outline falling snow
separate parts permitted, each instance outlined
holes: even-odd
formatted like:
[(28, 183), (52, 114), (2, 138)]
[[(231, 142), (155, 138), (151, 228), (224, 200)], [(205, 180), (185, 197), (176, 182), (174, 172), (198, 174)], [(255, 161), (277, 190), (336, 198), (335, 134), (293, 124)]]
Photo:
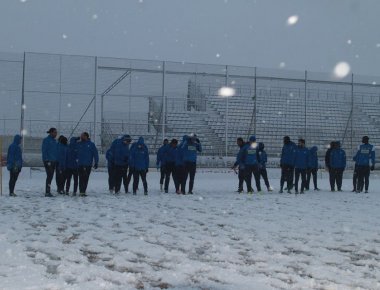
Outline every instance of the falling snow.
[(334, 76), (337, 78), (343, 78), (347, 76), (350, 72), (351, 69), (349, 64), (346, 62), (340, 62), (338, 63), (337, 63), (334, 69)]
[(290, 16), (287, 20), (287, 24), (288, 26), (292, 26), (296, 24), (297, 23), (299, 19), (298, 15), (292, 15), (294, 16)]

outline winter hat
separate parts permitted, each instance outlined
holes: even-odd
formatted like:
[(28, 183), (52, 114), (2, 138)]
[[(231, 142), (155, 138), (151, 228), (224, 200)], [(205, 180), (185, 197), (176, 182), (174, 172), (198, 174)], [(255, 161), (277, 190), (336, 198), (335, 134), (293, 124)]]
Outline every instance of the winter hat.
[(290, 137), (289, 136), (285, 136), (283, 139), (284, 143), (289, 143), (290, 141)]
[(362, 139), (362, 143), (368, 143), (369, 141), (369, 137), (368, 136), (364, 136)]
[(51, 133), (55, 131), (57, 131), (57, 129), (53, 127), (49, 129), (46, 133), (50, 134)]
[(265, 146), (264, 143), (260, 142), (258, 146), (258, 150), (260, 151), (264, 150)]
[(125, 141), (131, 142), (132, 140), (131, 136), (127, 134), (122, 136), (122, 140)]
[(254, 135), (252, 135), (249, 139), (250, 142), (255, 142), (256, 140), (256, 136)]

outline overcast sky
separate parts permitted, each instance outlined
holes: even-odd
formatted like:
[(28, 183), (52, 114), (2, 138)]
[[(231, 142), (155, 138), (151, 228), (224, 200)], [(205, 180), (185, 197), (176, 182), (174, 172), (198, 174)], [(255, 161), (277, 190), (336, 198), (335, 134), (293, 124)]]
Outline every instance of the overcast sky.
[[(199, 0), (0, 0), (0, 51), (11, 52), (21, 52), (26, 51), (122, 57), (252, 66), (331, 72), (339, 61), (344, 61), (349, 63), (354, 73), (369, 75), (380, 75), (380, 0)], [(298, 22), (293, 25), (287, 25), (288, 17), (298, 15)]]

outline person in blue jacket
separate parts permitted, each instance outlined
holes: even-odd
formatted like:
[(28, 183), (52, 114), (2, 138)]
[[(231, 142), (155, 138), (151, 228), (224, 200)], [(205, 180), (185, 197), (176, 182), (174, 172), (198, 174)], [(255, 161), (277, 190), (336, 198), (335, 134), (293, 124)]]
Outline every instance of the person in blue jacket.
[(315, 191), (319, 191), (319, 189), (317, 185), (317, 181), (318, 163), (318, 154), (317, 156), (318, 147), (314, 146), (313, 147), (309, 149), (309, 155), (308, 164), (307, 173), (306, 190), (309, 190), (310, 186), (311, 176), (313, 177), (314, 189)]
[(9, 186), (9, 195), (15, 197), (16, 195), (14, 192), (15, 186), (19, 175), (22, 169), (23, 163), (22, 155), (22, 151), (20, 147), (22, 139), (23, 138), (19, 135), (15, 135), (13, 142), (9, 147), (8, 149), (7, 158), (7, 168), (10, 173)]
[(189, 187), (188, 194), (193, 194), (194, 181), (196, 172), (197, 152), (202, 152), (202, 147), (199, 139), (198, 139), (196, 134), (191, 134), (184, 142), (182, 145), (184, 166), (185, 172), (183, 183), (183, 188), (181, 189), (185, 192), (186, 182), (189, 176)]
[(267, 169), (266, 168), (267, 158), (267, 154), (265, 150), (264, 151), (265, 145), (265, 144), (261, 142), (260, 142), (258, 146), (258, 154), (259, 164), (260, 176), (263, 177), (264, 182), (269, 192), (273, 191), (273, 189), (270, 185), (268, 177)]
[[(243, 186), (245, 179), (245, 170), (244, 165), (239, 159), (239, 154), (241, 154), (242, 150), (242, 149), (246, 144), (246, 142), (244, 142), (244, 139), (240, 137), (238, 137), (236, 141), (237, 146), (238, 144), (239, 150), (237, 154), (236, 159), (236, 160), (234, 164), (231, 169), (235, 170), (235, 174), (238, 167), (238, 173), (237, 171), (238, 177), (238, 188), (237, 192), (240, 193), (244, 192), (243, 191)], [(248, 188), (247, 186), (247, 190), (248, 192)]]
[(67, 178), (66, 185), (66, 192), (67, 196), (69, 193), (71, 182), (72, 177), (74, 182), (73, 189), (73, 196), (76, 196), (78, 188), (78, 157), (77, 158), (78, 152), (78, 142), (80, 139), (80, 137), (71, 137), (70, 140), (68, 148), (67, 156), (67, 160), (66, 177)]
[(57, 162), (56, 174), (57, 186), (57, 190), (59, 194), (65, 194), (65, 191), (64, 191), (67, 178), (66, 177), (67, 162), (68, 152), (67, 138), (65, 136), (61, 135), (58, 139)]
[(136, 195), (136, 193), (140, 176), (142, 181), (144, 189), (144, 195), (148, 195), (148, 187), (146, 178), (149, 168), (149, 154), (147, 146), (145, 145), (143, 137), (140, 137), (135, 145), (131, 151), (130, 158), (131, 156), (131, 165), (134, 169), (133, 178), (133, 194)]
[(160, 170), (160, 187), (161, 193), (163, 190), (163, 186), (165, 175), (165, 164), (164, 151), (166, 147), (169, 143), (168, 139), (164, 139), (163, 144), (159, 149), (157, 152), (156, 160), (156, 164), (157, 170)]
[(165, 146), (162, 153), (162, 159), (164, 160), (165, 166), (165, 182), (164, 189), (165, 193), (168, 193), (170, 179), (171, 174), (172, 176), (176, 190), (177, 190), (179, 186), (178, 185), (175, 174), (176, 160), (178, 140), (176, 139), (172, 139), (170, 143)]
[(294, 172), (294, 166), (296, 150), (296, 145), (291, 141), (289, 136), (285, 136), (283, 139), (283, 145), (280, 162), (281, 172), (280, 189), (279, 193), (283, 193), (283, 188), (286, 180), (287, 184), (287, 189), (288, 193), (291, 193), (291, 190), (293, 186)]
[(87, 196), (86, 192), (90, 175), (91, 173), (92, 165), (96, 169), (98, 168), (98, 164), (99, 160), (98, 151), (94, 143), (90, 139), (89, 135), (86, 131), (81, 134), (80, 141), (77, 145), (78, 163), (79, 187), (80, 196)]
[(298, 140), (298, 146), (296, 147), (295, 162), (294, 161), (295, 169), (295, 193), (298, 194), (299, 192), (298, 190), (299, 186), (298, 186), (300, 175), (301, 177), (301, 189), (300, 193), (303, 194), (306, 187), (306, 173), (308, 166), (308, 162), (309, 152), (308, 148), (305, 147), (305, 140), (301, 138), (301, 139)]
[(111, 148), (109, 148), (106, 152), (107, 167), (108, 175), (108, 181), (109, 189), (110, 193), (113, 193), (115, 190), (114, 178), (113, 167), (114, 166), (113, 161), (113, 156)]
[(345, 169), (346, 165), (346, 155), (345, 151), (341, 148), (341, 145), (339, 141), (335, 141), (337, 142), (334, 142), (334, 146), (330, 154), (330, 181), (331, 191), (334, 192), (335, 190), (335, 186), (336, 184), (337, 188), (338, 191), (342, 191), (342, 185), (343, 173)]
[(42, 143), (42, 158), (45, 169), (47, 175), (45, 187), (45, 196), (48, 197), (54, 197), (51, 193), (51, 182), (54, 176), (55, 170), (56, 170), (57, 158), (57, 150), (58, 150), (56, 138), (57, 134), (57, 132), (56, 128), (50, 128), (47, 132), (49, 135), (45, 138), (44, 139)]
[(256, 142), (256, 138), (254, 135), (249, 138), (249, 142), (243, 146), (242, 150), (239, 152), (237, 162), (244, 166), (245, 174), (245, 179), (247, 186), (248, 194), (253, 194), (252, 181), (252, 173), (255, 179), (258, 192), (261, 192), (260, 177), (259, 160), (258, 149), (258, 145)]
[(123, 180), (125, 191), (127, 194), (127, 176), (130, 154), (130, 148), (129, 148), (131, 141), (131, 137), (128, 135), (124, 135), (112, 142), (111, 149), (113, 168), (112, 172), (114, 176), (113, 181), (114, 181), (115, 191), (116, 194), (120, 193), (121, 184)]
[(184, 154), (183, 146), (182, 146), (188, 138), (188, 136), (184, 135), (181, 142), (177, 147), (175, 161), (175, 178), (177, 181), (176, 193), (185, 195), (186, 194), (185, 189), (186, 182), (185, 177), (185, 173)]
[[(370, 170), (374, 170), (375, 166), (375, 153), (374, 146), (369, 143), (369, 137), (365, 135), (362, 139), (362, 143), (359, 147), (358, 151), (354, 157), (355, 164), (357, 169), (357, 175), (358, 179), (357, 183), (356, 192), (358, 193), (362, 192), (365, 186), (365, 193), (368, 193), (369, 185), (369, 180)], [(370, 165), (371, 162), (371, 167)]]

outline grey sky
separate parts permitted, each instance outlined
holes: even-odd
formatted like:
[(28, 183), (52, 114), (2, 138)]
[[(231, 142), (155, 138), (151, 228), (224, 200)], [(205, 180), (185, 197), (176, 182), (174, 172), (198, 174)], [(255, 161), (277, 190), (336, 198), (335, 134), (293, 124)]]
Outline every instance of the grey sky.
[[(0, 50), (14, 52), (31, 51), (120, 57), (253, 66), (276, 68), (283, 62), (286, 69), (325, 71), (331, 71), (337, 62), (346, 61), (350, 64), (353, 72), (366, 75), (379, 75), (380, 59), (380, 1), (375, 0), (227, 0), (42, 0), (0, 0)], [(287, 17), (298, 14), (299, 22), (293, 26), (286, 25)]]

